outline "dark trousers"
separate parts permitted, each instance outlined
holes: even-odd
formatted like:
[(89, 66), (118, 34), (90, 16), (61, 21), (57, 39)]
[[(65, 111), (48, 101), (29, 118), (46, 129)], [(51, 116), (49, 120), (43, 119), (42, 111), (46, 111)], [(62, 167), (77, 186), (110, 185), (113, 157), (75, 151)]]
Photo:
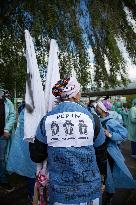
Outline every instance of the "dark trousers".
[(0, 137), (0, 183), (7, 183), (8, 181), (6, 167), (6, 154), (7, 150), (8, 140), (3, 138), (4, 137)]
[(136, 155), (136, 142), (131, 141), (131, 145), (132, 155)]
[(28, 194), (30, 198), (33, 198), (34, 194), (34, 192), (35, 180), (37, 179), (33, 178), (28, 178)]

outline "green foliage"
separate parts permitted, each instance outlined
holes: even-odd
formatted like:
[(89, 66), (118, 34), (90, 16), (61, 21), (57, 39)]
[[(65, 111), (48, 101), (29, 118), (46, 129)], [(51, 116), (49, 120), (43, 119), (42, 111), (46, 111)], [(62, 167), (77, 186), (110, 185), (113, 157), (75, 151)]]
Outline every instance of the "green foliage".
[[(95, 45), (91, 38), (89, 43), (92, 45), (93, 51), (95, 55), (96, 61), (95, 80), (100, 87), (101, 82), (105, 82), (105, 87), (109, 87), (109, 83), (113, 86), (119, 85), (122, 80), (123, 84), (127, 83), (125, 62), (117, 45), (116, 39), (120, 37), (124, 40), (129, 55), (135, 64), (136, 54), (136, 35), (132, 29), (129, 25), (126, 19), (126, 15), (123, 9), (126, 4), (126, 1), (118, 1), (120, 0), (113, 1), (109, 0), (105, 1), (95, 0), (91, 0), (93, 1), (89, 1), (88, 8), (91, 15), (90, 20), (92, 23), (92, 37), (95, 36)], [(105, 67), (104, 58), (104, 54), (107, 57), (110, 65), (110, 73), (108, 73)], [(121, 78), (121, 80), (117, 80), (117, 76)], [(131, 4), (127, 6), (131, 9)]]
[(136, 94), (132, 94), (134, 95), (124, 95), (125, 98), (126, 96), (126, 100), (130, 108), (132, 106), (132, 102), (135, 98), (136, 100)]
[[(25, 86), (26, 64), (24, 56), (25, 41), (24, 38), (24, 30), (29, 28), (30, 34), (34, 37), (37, 56), (39, 67), (47, 67), (47, 63), (49, 50), (48, 40), (52, 38), (57, 39), (60, 51), (60, 66), (61, 76), (68, 74), (74, 69), (76, 72), (78, 78), (84, 89), (88, 83), (92, 82), (91, 69), (90, 61), (88, 55), (88, 50), (91, 45), (94, 55), (95, 68), (94, 81), (98, 88), (103, 85), (107, 88), (110, 86), (116, 86), (123, 82), (125, 85), (127, 82), (127, 78), (126, 65), (116, 41), (119, 38), (123, 39), (127, 50), (133, 62), (136, 64), (136, 35), (127, 21), (125, 12), (123, 8), (127, 6), (132, 13), (134, 19), (136, 19), (135, 0), (104, 0), (68, 0), (64, 1), (60, 0), (26, 0), (22, 1), (18, 0), (13, 0), (11, 1), (3, 1), (2, 14), (0, 21), (2, 23), (0, 47), (0, 63), (1, 67), (0, 78), (0, 82), (5, 84), (6, 88), (12, 91), (17, 88), (17, 95), (20, 95)], [(105, 65), (105, 56), (108, 60), (110, 67), (108, 72)], [(81, 26), (81, 19), (85, 19), (84, 20)], [(89, 21), (86, 23), (86, 18)]]

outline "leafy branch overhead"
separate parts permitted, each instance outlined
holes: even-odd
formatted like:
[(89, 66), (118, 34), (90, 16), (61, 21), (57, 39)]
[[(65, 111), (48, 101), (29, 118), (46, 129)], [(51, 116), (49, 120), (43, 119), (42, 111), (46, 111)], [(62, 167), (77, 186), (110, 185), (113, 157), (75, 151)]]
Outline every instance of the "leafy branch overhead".
[[(73, 68), (75, 70), (80, 81), (84, 87), (89, 83), (93, 81), (98, 87), (102, 85), (106, 87), (111, 86), (115, 86), (121, 82), (126, 83), (127, 79), (126, 65), (117, 43), (118, 39), (122, 39), (132, 61), (136, 65), (136, 35), (132, 27), (127, 20), (126, 13), (124, 8), (128, 8), (134, 20), (136, 20), (136, 7), (135, 0), (85, 0), (68, 0), (64, 1), (58, 0), (15, 0), (7, 1), (3, 0), (3, 5), (1, 12), (0, 22), (2, 25), (0, 46), (0, 62), (4, 71), (0, 75), (0, 81), (11, 88), (14, 88), (13, 82), (20, 83), (19, 89), (21, 90), (24, 85), (25, 80), (26, 64), (24, 56), (25, 41), (24, 40), (24, 29), (29, 29), (35, 40), (36, 49), (38, 61), (40, 67), (46, 67), (47, 65), (49, 47), (48, 43), (51, 38), (56, 39), (59, 45), (60, 51), (60, 67), (62, 76), (65, 74), (70, 73)], [(89, 50), (92, 50), (94, 58), (90, 61), (89, 57), (90, 55)], [(108, 71), (105, 62), (105, 57), (110, 65)], [(95, 66), (92, 68), (92, 63)], [(6, 77), (10, 74), (10, 77)]]

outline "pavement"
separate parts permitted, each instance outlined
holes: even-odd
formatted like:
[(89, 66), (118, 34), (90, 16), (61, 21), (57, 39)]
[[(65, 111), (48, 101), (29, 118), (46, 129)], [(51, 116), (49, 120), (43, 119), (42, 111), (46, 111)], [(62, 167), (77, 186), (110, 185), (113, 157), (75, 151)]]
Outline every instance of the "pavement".
[[(10, 178), (10, 179), (12, 183), (16, 188), (12, 193), (7, 193), (1, 190), (0, 191), (0, 205), (31, 205), (30, 201), (28, 200), (27, 193), (27, 179), (24, 177), (23, 177), (16, 175), (12, 175)], [(115, 194), (113, 198), (112, 203), (111, 205), (136, 205), (136, 189), (119, 189)], [(125, 156), (126, 163), (131, 172), (135, 179), (136, 179), (136, 159), (134, 159), (131, 157), (131, 153), (130, 142), (127, 141), (127, 142), (122, 143), (121, 148), (122, 151), (124, 156)]]

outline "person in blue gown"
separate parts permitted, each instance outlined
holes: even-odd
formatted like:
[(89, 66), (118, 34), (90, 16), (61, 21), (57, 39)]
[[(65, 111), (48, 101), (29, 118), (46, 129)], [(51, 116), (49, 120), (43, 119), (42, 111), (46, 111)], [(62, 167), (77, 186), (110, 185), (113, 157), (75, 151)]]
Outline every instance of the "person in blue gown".
[(119, 147), (120, 143), (126, 140), (128, 135), (128, 132), (126, 128), (121, 125), (118, 121), (110, 117), (108, 113), (108, 111), (102, 102), (98, 102), (96, 107), (96, 111), (100, 116), (101, 122), (104, 128), (107, 144), (107, 158), (108, 156), (107, 171), (106, 190), (109, 195), (109, 200), (111, 201), (113, 193), (115, 193), (116, 188), (136, 188), (136, 182), (133, 178), (130, 172), (125, 163), (125, 160), (123, 156)]
[(23, 105), (19, 115), (17, 127), (12, 141), (8, 159), (7, 166), (7, 170), (11, 173), (16, 173), (22, 176), (24, 176), (28, 178), (28, 195), (31, 200), (32, 200), (36, 174), (36, 165), (30, 158), (29, 147), (29, 143), (23, 140), (24, 136), (24, 107)]

